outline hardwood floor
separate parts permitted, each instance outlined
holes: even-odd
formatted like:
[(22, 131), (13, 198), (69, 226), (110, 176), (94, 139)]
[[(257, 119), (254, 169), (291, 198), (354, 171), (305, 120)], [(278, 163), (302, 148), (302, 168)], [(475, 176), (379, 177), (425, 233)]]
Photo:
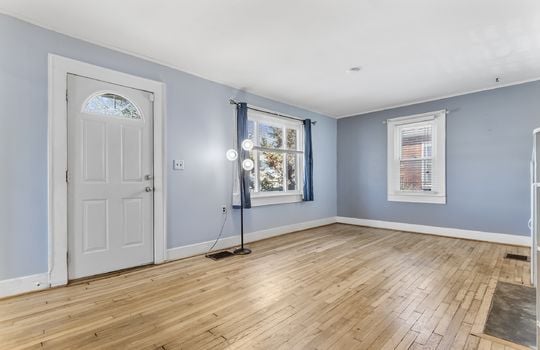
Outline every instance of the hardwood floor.
[(513, 349), (470, 334), (481, 333), (496, 281), (529, 284), (529, 263), (504, 259), (505, 253), (530, 254), (526, 248), (353, 226), (334, 224), (329, 226), (294, 233), (251, 244), (253, 254), (218, 261), (197, 257), (132, 271), (119, 275), (21, 296), (0, 300), (0, 348), (6, 349), (315, 349)]

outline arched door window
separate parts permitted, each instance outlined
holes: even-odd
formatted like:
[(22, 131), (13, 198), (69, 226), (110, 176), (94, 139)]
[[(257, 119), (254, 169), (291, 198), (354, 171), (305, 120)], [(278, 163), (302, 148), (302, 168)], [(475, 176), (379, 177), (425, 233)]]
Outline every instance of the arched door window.
[(83, 107), (83, 112), (88, 113), (101, 115), (122, 117), (135, 120), (142, 119), (139, 109), (130, 101), (125, 97), (109, 92), (100, 93), (90, 97), (85, 103)]

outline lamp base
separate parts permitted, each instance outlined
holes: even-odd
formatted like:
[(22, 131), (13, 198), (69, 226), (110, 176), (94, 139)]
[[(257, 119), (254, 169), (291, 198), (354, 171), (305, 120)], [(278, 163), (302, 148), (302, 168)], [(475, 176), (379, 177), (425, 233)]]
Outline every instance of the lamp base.
[(237, 255), (246, 255), (251, 253), (251, 250), (249, 248), (243, 247), (245, 248), (238, 248), (233, 251), (234, 254)]

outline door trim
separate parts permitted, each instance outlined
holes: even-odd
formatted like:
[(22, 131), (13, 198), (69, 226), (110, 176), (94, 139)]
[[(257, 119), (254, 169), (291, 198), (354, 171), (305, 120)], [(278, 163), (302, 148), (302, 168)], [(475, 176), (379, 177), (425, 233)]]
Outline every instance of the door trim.
[(67, 77), (69, 73), (124, 86), (154, 93), (153, 113), (154, 117), (154, 213), (154, 264), (160, 264), (166, 260), (167, 243), (166, 234), (166, 175), (165, 120), (165, 84), (163, 83), (135, 76), (52, 54), (48, 54), (48, 61), (48, 272), (49, 286), (53, 287), (67, 284), (68, 280), (67, 256), (68, 248), (68, 241), (67, 184), (66, 180), (68, 143), (67, 142)]

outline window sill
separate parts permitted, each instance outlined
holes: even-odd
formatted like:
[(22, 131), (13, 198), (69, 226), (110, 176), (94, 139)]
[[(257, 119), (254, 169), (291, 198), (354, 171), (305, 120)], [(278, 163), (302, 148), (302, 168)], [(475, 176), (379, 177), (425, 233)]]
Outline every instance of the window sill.
[(302, 194), (295, 193), (293, 194), (277, 194), (255, 195), (251, 195), (251, 201), (252, 207), (269, 205), (284, 204), (302, 202)]
[(436, 195), (416, 193), (398, 193), (396, 194), (388, 194), (388, 201), (397, 202), (409, 202), (418, 203), (439, 204), (446, 204), (446, 195)]

